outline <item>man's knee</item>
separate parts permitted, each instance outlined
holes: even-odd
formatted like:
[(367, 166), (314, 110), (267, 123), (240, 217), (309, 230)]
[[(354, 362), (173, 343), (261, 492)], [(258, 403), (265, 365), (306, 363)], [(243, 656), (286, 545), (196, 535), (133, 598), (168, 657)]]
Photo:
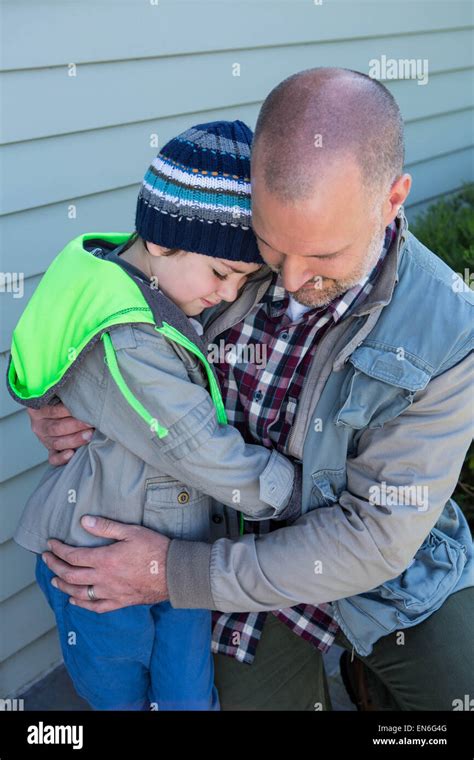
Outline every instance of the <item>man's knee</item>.
[[(466, 695), (471, 695), (474, 669), (474, 651), (472, 645), (472, 632), (474, 625), (474, 588), (468, 588), (449, 596), (442, 607), (421, 623), (381, 638), (375, 645), (370, 655), (359, 660), (367, 667), (366, 682), (375, 703), (374, 709), (429, 711), (455, 710), (458, 704), (466, 704)], [(346, 638), (338, 635), (337, 642), (349, 649), (350, 645)]]

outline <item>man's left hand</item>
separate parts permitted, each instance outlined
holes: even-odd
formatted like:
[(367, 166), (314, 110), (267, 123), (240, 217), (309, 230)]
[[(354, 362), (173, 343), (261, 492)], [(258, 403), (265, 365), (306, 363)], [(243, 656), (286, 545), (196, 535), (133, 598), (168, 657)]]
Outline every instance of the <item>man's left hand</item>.
[[(84, 608), (101, 613), (132, 605), (153, 604), (169, 599), (166, 578), (166, 559), (170, 539), (145, 527), (125, 524), (100, 517), (84, 516), (81, 521), (82, 527), (93, 535), (117, 540), (112, 544), (100, 547), (86, 548), (73, 547), (53, 538), (48, 541), (51, 551), (42, 555), (48, 567), (57, 575), (52, 584), (71, 597), (70, 602)], [(87, 591), (92, 586), (96, 601), (90, 599)], [(95, 526), (87, 523), (91, 520), (95, 521)]]

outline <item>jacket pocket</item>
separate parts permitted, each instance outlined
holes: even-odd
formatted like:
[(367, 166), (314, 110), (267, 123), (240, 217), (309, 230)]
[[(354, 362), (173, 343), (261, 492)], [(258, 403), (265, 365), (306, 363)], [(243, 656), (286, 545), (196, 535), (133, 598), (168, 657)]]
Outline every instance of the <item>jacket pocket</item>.
[(364, 345), (355, 350), (349, 358), (352, 369), (343, 386), (344, 403), (336, 413), (334, 424), (348, 426), (355, 429), (382, 427), (386, 422), (396, 417), (412, 404), (415, 393), (425, 387), (429, 381), (431, 375), (417, 366), (403, 354), (401, 348), (399, 353), (389, 349)]
[(379, 588), (381, 596), (396, 606), (398, 619), (403, 623), (425, 617), (427, 613), (439, 608), (457, 584), (462, 574), (467, 559), (466, 548), (454, 539), (433, 528), (410, 564), (400, 576), (383, 584)]
[(323, 469), (311, 474), (313, 486), (311, 492), (311, 507), (329, 506), (337, 502), (341, 492), (345, 489), (347, 481), (346, 467), (336, 469)]
[(176, 538), (188, 540), (210, 540), (210, 497), (197, 489), (186, 485), (168, 476), (165, 475), (147, 479), (145, 483), (145, 498), (143, 524), (148, 527), (171, 538)]
[(381, 637), (402, 629), (421, 623), (439, 608), (455, 589), (462, 574), (467, 560), (466, 548), (459, 542), (446, 536), (439, 531), (433, 528), (406, 570), (396, 578), (378, 586), (371, 591), (333, 602), (335, 618), (346, 635), (355, 646), (359, 654), (366, 656), (371, 653), (373, 644)]

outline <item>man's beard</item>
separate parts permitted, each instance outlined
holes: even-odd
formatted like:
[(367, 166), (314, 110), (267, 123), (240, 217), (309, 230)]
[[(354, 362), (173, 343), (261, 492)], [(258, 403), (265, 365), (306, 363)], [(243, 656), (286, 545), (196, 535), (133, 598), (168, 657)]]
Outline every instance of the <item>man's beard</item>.
[(381, 253), (385, 235), (385, 228), (378, 224), (375, 232), (369, 243), (367, 254), (362, 263), (351, 273), (350, 277), (336, 280), (329, 278), (325, 278), (318, 276), (314, 277), (314, 287), (310, 286), (311, 280), (301, 288), (291, 294), (295, 301), (305, 306), (314, 307), (320, 307), (325, 306), (354, 286), (372, 270), (379, 258)]

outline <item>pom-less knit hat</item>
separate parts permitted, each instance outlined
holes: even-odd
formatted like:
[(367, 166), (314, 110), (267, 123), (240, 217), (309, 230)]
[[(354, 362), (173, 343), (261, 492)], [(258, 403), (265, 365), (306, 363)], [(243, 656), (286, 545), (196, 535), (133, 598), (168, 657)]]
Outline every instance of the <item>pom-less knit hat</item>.
[(263, 264), (251, 225), (250, 180), (250, 149), (253, 134), (249, 127), (241, 121), (218, 121), (194, 126), (171, 140), (164, 146), (153, 161), (144, 178), (137, 202), (136, 219), (136, 230), (142, 239), (169, 248), (176, 248), (220, 258)]

